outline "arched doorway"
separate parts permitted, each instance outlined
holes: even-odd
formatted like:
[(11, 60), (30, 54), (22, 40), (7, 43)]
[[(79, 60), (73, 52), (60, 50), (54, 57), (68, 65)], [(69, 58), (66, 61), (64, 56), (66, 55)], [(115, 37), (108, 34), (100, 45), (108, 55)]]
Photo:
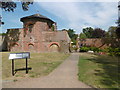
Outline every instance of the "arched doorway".
[(29, 44), (28, 47), (29, 51), (34, 51), (34, 45), (33, 44)]
[(11, 51), (19, 51), (19, 44), (17, 43), (13, 43), (11, 46)]
[(59, 52), (59, 46), (56, 44), (52, 44), (50, 47), (50, 51), (53, 52)]

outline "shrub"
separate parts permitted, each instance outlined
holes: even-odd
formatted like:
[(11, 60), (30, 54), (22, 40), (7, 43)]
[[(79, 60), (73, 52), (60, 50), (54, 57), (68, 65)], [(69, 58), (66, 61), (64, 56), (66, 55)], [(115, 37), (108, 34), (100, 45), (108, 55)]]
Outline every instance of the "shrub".
[(108, 54), (111, 56), (120, 56), (120, 48), (115, 48), (109, 47), (108, 50)]
[(90, 47), (90, 51), (91, 50), (95, 52), (102, 52), (102, 49), (95, 47)]
[(81, 47), (80, 50), (80, 52), (86, 52), (90, 50), (90, 48), (88, 47)]
[(86, 52), (90, 50), (96, 52), (105, 52), (109, 54), (107, 55), (114, 56), (120, 56), (120, 48), (114, 48), (110, 47), (105, 49), (101, 49), (96, 47), (81, 47), (80, 50), (80, 52)]
[(82, 52), (86, 52), (90, 50), (96, 52), (102, 52), (103, 50), (99, 48), (95, 47), (81, 47), (80, 50)]

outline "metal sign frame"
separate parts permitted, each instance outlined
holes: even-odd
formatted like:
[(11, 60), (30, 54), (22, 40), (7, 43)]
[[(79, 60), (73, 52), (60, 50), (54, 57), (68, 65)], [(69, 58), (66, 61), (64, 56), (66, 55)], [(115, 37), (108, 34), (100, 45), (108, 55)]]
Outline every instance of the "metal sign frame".
[[(27, 60), (29, 58), (30, 59), (30, 52), (12, 53), (9, 54), (9, 59), (12, 60), (12, 74), (14, 76), (15, 74), (14, 72), (15, 70), (14, 70), (14, 61), (15, 59), (26, 59), (26, 75), (28, 73), (28, 60)], [(19, 55), (17, 56), (17, 55)], [(20, 57), (20, 56), (22, 56)], [(13, 56), (13, 57), (12, 57)], [(19, 56), (19, 57), (18, 56)]]

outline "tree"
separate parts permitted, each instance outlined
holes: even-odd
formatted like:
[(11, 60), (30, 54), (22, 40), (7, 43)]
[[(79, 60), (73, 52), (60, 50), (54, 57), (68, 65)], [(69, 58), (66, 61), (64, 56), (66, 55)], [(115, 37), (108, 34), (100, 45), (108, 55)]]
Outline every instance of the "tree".
[(2, 22), (1, 18), (2, 18), (0, 14), (0, 26), (4, 24), (4, 22)]
[(119, 28), (120, 26), (120, 16), (119, 19), (118, 18), (117, 22), (114, 23), (118, 24)]
[[(78, 36), (78, 35), (74, 33), (76, 32), (72, 29), (70, 29), (65, 31), (69, 32), (68, 33), (69, 37), (70, 37), (72, 42), (73, 42), (74, 45), (76, 45), (76, 40)], [(65, 29), (64, 28), (64, 30), (65, 30)]]
[(88, 38), (92, 38), (93, 32), (95, 30), (91, 27), (86, 27), (88, 28), (83, 28), (83, 32), (86, 36)]
[(74, 36), (75, 32), (73, 29), (68, 29), (70, 30), (67, 30), (69, 37), (72, 38)]
[(119, 26), (116, 30), (117, 37), (120, 38), (120, 28)]
[(111, 38), (116, 38), (117, 36), (116, 31), (117, 27), (116, 26), (112, 26), (110, 27), (109, 28), (107, 33), (106, 31), (106, 37)]
[[(118, 28), (116, 30), (117, 37), (120, 38), (120, 14), (117, 22), (118, 26)], [(118, 9), (120, 13), (120, 0), (118, 3)]]
[(6, 33), (0, 33), (0, 35), (6, 35)]
[(83, 33), (80, 34), (80, 39), (81, 37), (84, 38), (100, 38), (105, 37), (106, 32), (100, 28), (96, 28), (94, 29), (91, 27), (86, 27), (88, 28), (83, 28)]
[(100, 28), (95, 28), (92, 34), (92, 38), (100, 38), (105, 37), (105, 31)]
[(85, 34), (84, 33), (80, 33), (80, 36), (78, 36), (82, 39), (83, 39), (87, 38)]
[[(10, 11), (8, 12), (12, 11), (12, 13), (17, 6), (16, 2), (15, 2), (12, 0), (7, 0), (9, 1), (4, 2), (6, 1), (0, 1), (0, 8), (4, 9), (2, 10), (8, 11)], [(22, 7), (23, 10), (26, 11), (27, 11), (29, 7), (27, 7), (31, 4), (33, 4), (33, 0), (28, 0), (28, 2), (27, 2), (23, 0), (18, 0), (21, 1)]]
[[(10, 11), (14, 12), (15, 8), (17, 7), (17, 3), (12, 0), (7, 0), (9, 1), (0, 1), (0, 7), (2, 10), (10, 12)], [(17, 1), (21, 1), (22, 7), (23, 10), (26, 11), (29, 9), (29, 5), (32, 4), (33, 4), (33, 0), (28, 0), (28, 2), (27, 2), (23, 0), (19, 0)], [(0, 20), (0, 25), (3, 24), (5, 23), (1, 21), (1, 17)]]

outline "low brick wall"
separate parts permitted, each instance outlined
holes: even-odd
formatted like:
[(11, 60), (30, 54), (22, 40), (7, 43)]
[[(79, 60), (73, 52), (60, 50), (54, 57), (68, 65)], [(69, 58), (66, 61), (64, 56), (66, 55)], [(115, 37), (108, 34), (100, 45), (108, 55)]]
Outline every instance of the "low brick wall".
[(99, 38), (101, 39), (95, 38), (89, 38), (85, 39), (80, 39), (80, 46), (82, 44), (84, 46), (97, 47), (103, 49), (109, 47), (120, 47), (120, 39), (110, 38)]

